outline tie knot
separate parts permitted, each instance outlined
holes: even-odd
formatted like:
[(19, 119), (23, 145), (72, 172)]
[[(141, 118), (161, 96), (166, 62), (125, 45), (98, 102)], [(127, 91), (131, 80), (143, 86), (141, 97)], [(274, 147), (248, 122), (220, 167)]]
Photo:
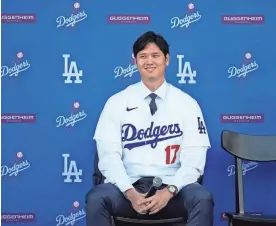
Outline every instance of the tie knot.
[(155, 93), (152, 93), (148, 96), (153, 100), (155, 100), (157, 96)]

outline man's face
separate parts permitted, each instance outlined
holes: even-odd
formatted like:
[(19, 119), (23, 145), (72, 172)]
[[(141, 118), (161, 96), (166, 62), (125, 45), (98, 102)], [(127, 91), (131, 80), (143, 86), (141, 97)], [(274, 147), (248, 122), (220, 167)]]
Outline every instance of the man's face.
[(150, 81), (159, 80), (160, 78), (164, 78), (165, 74), (165, 69), (169, 62), (169, 57), (168, 53), (166, 58), (163, 53), (156, 44), (153, 43), (149, 43), (144, 49), (139, 52), (138, 53), (136, 59), (136, 64), (139, 71), (143, 80), (152, 80)]

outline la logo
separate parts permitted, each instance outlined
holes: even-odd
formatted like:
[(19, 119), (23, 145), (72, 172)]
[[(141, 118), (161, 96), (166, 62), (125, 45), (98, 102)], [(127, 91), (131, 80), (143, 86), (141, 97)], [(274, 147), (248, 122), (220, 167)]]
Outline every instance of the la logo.
[(74, 83), (81, 84), (82, 82), (81, 78), (83, 75), (83, 74), (82, 70), (78, 70), (77, 66), (76, 61), (70, 61), (69, 63), (70, 54), (63, 54), (64, 62), (64, 73), (61, 75), (67, 78), (64, 82), (64, 83), (68, 84), (73, 83), (72, 77), (75, 77)]
[(183, 61), (184, 55), (177, 55), (178, 61), (178, 72), (176, 76), (182, 78), (177, 82), (180, 84), (186, 84), (186, 80), (184, 79), (188, 79), (188, 84), (196, 84), (196, 79), (195, 81), (196, 74), (196, 70), (192, 71), (190, 62), (186, 61), (185, 61), (183, 66)]
[(72, 178), (70, 177), (75, 177), (74, 180), (74, 182), (82, 182), (82, 179), (80, 179), (80, 176), (82, 176), (82, 169), (80, 169), (78, 170), (77, 166), (76, 161), (72, 160), (69, 162), (69, 167), (68, 164), (68, 159), (70, 156), (70, 154), (62, 154), (62, 156), (64, 159), (64, 171), (62, 172), (62, 176), (66, 176), (66, 178), (64, 180), (65, 183), (72, 183)]
[(198, 121), (198, 129), (200, 134), (206, 134), (206, 128), (203, 122), (200, 117), (197, 117)]

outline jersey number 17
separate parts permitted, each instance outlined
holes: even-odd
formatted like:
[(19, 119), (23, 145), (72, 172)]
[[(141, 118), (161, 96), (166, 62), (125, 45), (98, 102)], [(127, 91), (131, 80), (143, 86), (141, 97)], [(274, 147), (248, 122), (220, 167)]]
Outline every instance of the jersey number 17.
[[(171, 146), (167, 146), (165, 149), (166, 155), (166, 164), (171, 164), (175, 163), (177, 155), (178, 150), (179, 152), (180, 146), (181, 145), (169, 145)], [(172, 158), (171, 160), (171, 156), (173, 156)]]

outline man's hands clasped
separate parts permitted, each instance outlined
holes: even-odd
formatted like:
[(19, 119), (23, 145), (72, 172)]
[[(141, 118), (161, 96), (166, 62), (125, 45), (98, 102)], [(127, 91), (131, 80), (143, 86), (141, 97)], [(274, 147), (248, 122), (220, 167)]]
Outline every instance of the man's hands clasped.
[(145, 202), (145, 204), (141, 204), (141, 202), (145, 200), (145, 198), (146, 194), (142, 194), (138, 192), (134, 189), (130, 189), (125, 193), (128, 200), (131, 202), (132, 206), (137, 213), (142, 214), (146, 214), (143, 211), (146, 207), (147, 206)]
[(134, 189), (131, 189), (126, 192), (126, 196), (130, 201), (133, 207), (136, 212), (142, 215), (149, 213), (150, 215), (158, 212), (165, 207), (173, 196), (168, 190), (169, 189), (165, 188), (164, 189), (157, 191), (155, 195), (148, 198), (145, 198), (146, 194), (142, 194), (138, 192)]

